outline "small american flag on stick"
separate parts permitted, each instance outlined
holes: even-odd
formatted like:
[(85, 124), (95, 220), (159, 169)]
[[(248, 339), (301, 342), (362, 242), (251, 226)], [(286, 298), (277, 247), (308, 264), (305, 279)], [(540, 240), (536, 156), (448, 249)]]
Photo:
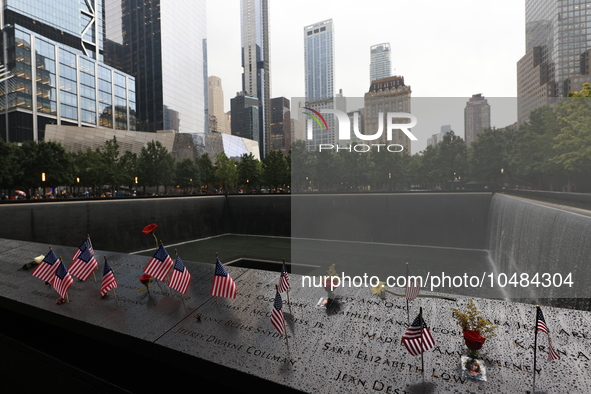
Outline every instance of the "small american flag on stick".
[(214, 277), (210, 294), (214, 296), (218, 296), (235, 299), (237, 295), (237, 289), (235, 283), (226, 270), (218, 258), (216, 256), (216, 264)]
[(50, 251), (31, 273), (34, 276), (46, 282), (50, 282), (52, 281), (60, 261), (59, 259), (50, 247)]
[(91, 250), (85, 241), (79, 248), (72, 263), (68, 269), (71, 275), (72, 275), (85, 282), (91, 274), (98, 268), (98, 264)]
[(103, 277), (101, 287), (100, 296), (103, 297), (107, 294), (109, 290), (114, 289), (118, 287), (113, 271), (108, 263), (106, 256), (104, 256), (104, 264)]
[(286, 269), (285, 263), (283, 263), (281, 272), (279, 285), (278, 288), (279, 293), (282, 293), (288, 290), (290, 286), (290, 280), (289, 275)]
[(283, 304), (281, 296), (277, 290), (270, 319), (271, 322), (275, 328), (280, 334), (284, 334), (284, 321), (285, 323), (283, 312)]
[(177, 256), (175, 263), (172, 270), (172, 274), (169, 283), (169, 287), (178, 291), (183, 294), (186, 294), (189, 285), (191, 280), (191, 275), (179, 256)]
[(144, 273), (145, 273), (163, 282), (174, 264), (174, 263), (165, 249), (161, 242), (159, 248), (150, 260), (147, 265), (144, 269)]
[(54, 288), (62, 298), (67, 298), (67, 293), (69, 288), (70, 288), (74, 281), (63, 263), (60, 261), (56, 271), (53, 279), (52, 284)]

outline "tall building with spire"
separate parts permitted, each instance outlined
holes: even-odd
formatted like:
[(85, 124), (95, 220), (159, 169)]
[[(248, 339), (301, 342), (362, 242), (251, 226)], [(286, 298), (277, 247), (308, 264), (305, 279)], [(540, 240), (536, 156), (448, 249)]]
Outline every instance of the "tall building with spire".
[(269, 25), (268, 0), (241, 0), (241, 52), (243, 72), (242, 77), (242, 87), (244, 96), (257, 98), (259, 102), (259, 119), (258, 123), (259, 131), (258, 139), (262, 158), (270, 149), (271, 103), (269, 36)]
[(156, 2), (148, 0), (105, 0), (105, 61), (123, 71), (134, 76), (136, 80), (138, 130), (150, 132), (161, 130), (170, 130), (178, 132), (205, 132), (209, 129), (207, 68), (206, 7), (206, 0), (160, 0)]
[(383, 43), (379, 44), (373, 45), (370, 48), (370, 83), (376, 80), (386, 78), (392, 76), (391, 55), (391, 49), (389, 43)]
[(526, 53), (517, 63), (518, 122), (523, 122), (527, 120), (531, 111), (541, 106), (554, 104), (559, 97), (567, 97), (569, 92), (579, 91), (585, 82), (591, 82), (590, 58), (591, 40), (591, 30), (587, 26), (587, 19), (591, 13), (591, 0), (563, 1), (535, 0), (525, 0), (526, 36)]

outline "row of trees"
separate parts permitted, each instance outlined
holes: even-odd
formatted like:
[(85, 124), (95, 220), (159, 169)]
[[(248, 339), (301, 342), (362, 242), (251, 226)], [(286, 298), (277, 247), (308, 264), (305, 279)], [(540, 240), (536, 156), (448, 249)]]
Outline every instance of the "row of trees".
[(113, 192), (123, 187), (129, 191), (140, 188), (145, 192), (147, 187), (156, 188), (169, 195), (171, 187), (179, 189), (181, 193), (192, 193), (220, 190), (226, 192), (235, 192), (241, 189), (248, 191), (265, 187), (276, 189), (289, 186), (289, 160), (280, 152), (272, 152), (261, 162), (251, 154), (243, 155), (238, 162), (230, 159), (222, 152), (212, 158), (206, 153), (194, 160), (187, 158), (175, 160), (172, 154), (159, 142), (149, 142), (141, 151), (139, 155), (128, 151), (122, 152), (115, 137), (96, 150), (89, 149), (76, 153), (68, 153), (61, 144), (52, 141), (44, 142), (27, 141), (20, 146), (0, 140), (0, 190), (14, 190), (18, 189), (30, 192), (39, 188), (66, 186), (74, 190), (82, 188), (91, 188), (95, 194), (100, 195), (106, 190)]
[[(262, 162), (251, 155), (243, 155), (237, 162), (221, 152), (211, 159), (206, 153), (194, 160), (188, 159), (177, 160), (158, 142), (147, 143), (139, 155), (121, 151), (116, 139), (108, 141), (99, 149), (70, 154), (59, 144), (52, 142), (26, 142), (19, 146), (0, 141), (0, 189), (22, 189), (29, 190), (42, 186), (84, 186), (99, 190), (106, 185), (115, 190), (124, 185), (129, 190), (140, 187), (164, 187), (165, 193), (173, 186), (178, 186), (185, 194), (204, 189), (216, 189), (231, 193), (240, 190), (290, 188), (296, 191), (384, 191), (407, 190), (412, 188), (443, 189), (475, 182), (481, 185), (519, 185), (552, 190), (562, 190), (565, 185), (571, 189), (573, 179), (591, 175), (591, 86), (587, 84), (581, 92), (571, 94), (572, 98), (564, 100), (556, 105), (539, 108), (532, 112), (528, 121), (512, 129), (491, 129), (484, 131), (468, 148), (462, 138), (450, 131), (440, 143), (414, 155), (389, 152), (384, 148), (361, 152), (325, 150), (321, 152), (307, 151), (304, 141), (295, 142), (289, 155), (276, 151), (270, 152)], [(45, 182), (40, 181), (42, 172), (46, 175)]]
[(555, 105), (538, 108), (531, 113), (528, 121), (516, 127), (486, 130), (468, 147), (463, 139), (452, 132), (445, 135), (443, 141), (414, 155), (373, 150), (363, 153), (330, 150), (321, 152), (307, 152), (302, 142), (292, 146), (292, 183), (294, 191), (306, 190), (333, 191), (360, 191), (367, 190), (380, 191), (407, 190), (413, 188), (435, 189), (464, 188), (473, 183), (475, 188), (487, 186), (498, 187), (502, 186), (552, 190), (574, 190), (574, 179), (587, 182), (586, 189), (591, 186), (591, 85), (586, 83), (581, 92), (570, 93), (570, 98), (562, 100)]

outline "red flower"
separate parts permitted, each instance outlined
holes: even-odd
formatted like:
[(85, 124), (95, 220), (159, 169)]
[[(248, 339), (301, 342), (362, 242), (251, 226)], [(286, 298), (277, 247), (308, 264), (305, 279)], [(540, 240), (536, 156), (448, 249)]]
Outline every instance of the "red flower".
[(145, 234), (148, 234), (153, 233), (158, 226), (157, 224), (153, 223), (148, 225), (141, 231)]
[(475, 351), (481, 349), (486, 339), (486, 338), (482, 337), (479, 331), (467, 330), (463, 330), (463, 334), (465, 341), (466, 346), (471, 350)]
[(145, 285), (149, 285), (151, 278), (151, 276), (147, 274), (145, 274), (140, 277), (140, 282)]
[(328, 276), (324, 278), (324, 286), (326, 291), (332, 291), (336, 288), (338, 288), (340, 281), (338, 277), (328, 277)]

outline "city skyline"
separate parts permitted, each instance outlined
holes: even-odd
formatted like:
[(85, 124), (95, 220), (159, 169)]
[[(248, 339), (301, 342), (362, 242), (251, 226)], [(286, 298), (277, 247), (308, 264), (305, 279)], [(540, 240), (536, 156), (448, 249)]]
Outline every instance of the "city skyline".
[[(326, 0), (319, 2), (302, 0), (297, 2), (269, 1), (270, 37), (271, 97), (303, 97), (305, 93), (303, 46), (301, 35), (302, 27), (328, 19), (333, 19), (336, 34), (335, 45), (335, 91), (342, 90), (346, 97), (361, 97), (370, 88), (367, 79), (370, 62), (369, 47), (379, 42), (391, 42), (393, 75), (401, 75), (412, 85), (414, 97), (469, 97), (478, 92), (490, 97), (516, 97), (516, 64), (525, 51), (525, 1), (470, 2), (463, 0), (455, 0), (453, 8), (447, 3), (432, 1), (415, 4), (397, 4), (381, 0), (374, 0), (363, 3), (368, 12), (352, 12), (355, 2)], [(240, 2), (216, 2), (207, 0), (209, 75), (221, 77), (226, 92), (233, 94), (241, 89), (240, 28)], [(379, 10), (397, 15), (408, 15), (407, 18), (393, 18), (397, 23), (375, 23), (375, 12)], [(229, 110), (229, 100), (225, 100), (226, 110)], [(472, 30), (478, 30), (479, 34), (473, 34)]]

